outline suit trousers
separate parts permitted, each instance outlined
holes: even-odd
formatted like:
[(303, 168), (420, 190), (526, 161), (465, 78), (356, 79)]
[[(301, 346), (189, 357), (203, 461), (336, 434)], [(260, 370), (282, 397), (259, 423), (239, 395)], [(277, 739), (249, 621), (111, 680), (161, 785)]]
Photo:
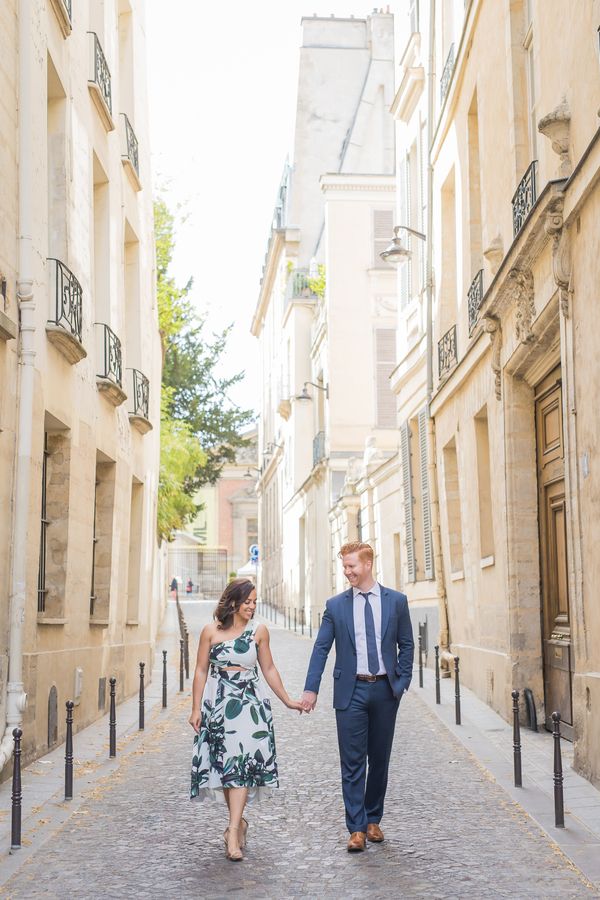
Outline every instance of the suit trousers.
[(348, 831), (352, 833), (357, 831), (366, 832), (367, 824), (380, 822), (383, 813), (390, 757), (399, 702), (392, 692), (389, 682), (387, 678), (369, 682), (357, 680), (349, 706), (345, 710), (336, 709), (336, 717), (342, 779), (342, 787)]

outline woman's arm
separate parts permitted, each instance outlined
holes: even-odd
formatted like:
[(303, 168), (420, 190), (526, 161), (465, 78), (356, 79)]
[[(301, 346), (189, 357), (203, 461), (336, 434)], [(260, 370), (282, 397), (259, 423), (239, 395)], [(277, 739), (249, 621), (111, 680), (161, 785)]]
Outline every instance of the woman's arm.
[(202, 630), (200, 637), (193, 680), (192, 693), (192, 711), (189, 720), (189, 722), (197, 733), (199, 732), (201, 720), (201, 712), (200, 707), (208, 673), (211, 638), (214, 629), (214, 625), (210, 624), (205, 626)]
[(303, 708), (301, 703), (290, 698), (284, 686), (280, 675), (274, 663), (270, 647), (270, 638), (268, 630), (263, 623), (256, 630), (255, 635), (258, 651), (258, 659), (261, 670), (267, 683), (273, 692), (288, 708), (297, 710), (302, 712)]

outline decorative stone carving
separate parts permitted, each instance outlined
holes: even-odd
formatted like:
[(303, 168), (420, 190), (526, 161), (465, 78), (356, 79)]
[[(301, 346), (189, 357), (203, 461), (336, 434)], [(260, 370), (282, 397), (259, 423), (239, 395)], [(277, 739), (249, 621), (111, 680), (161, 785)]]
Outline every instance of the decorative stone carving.
[(531, 343), (534, 339), (532, 326), (536, 313), (534, 301), (534, 280), (532, 271), (513, 268), (508, 275), (513, 284), (514, 298), (516, 305), (516, 339), (523, 343)]
[(362, 461), (356, 457), (352, 457), (348, 459), (346, 475), (343, 487), (339, 497), (348, 497), (356, 494), (356, 485), (363, 475), (363, 468)]
[(483, 327), (485, 332), (489, 334), (492, 347), (492, 354), (491, 365), (495, 378), (495, 395), (497, 400), (501, 400), (501, 358), (502, 332), (500, 322), (496, 317), (490, 315), (483, 318)]
[(489, 246), (483, 251), (483, 255), (490, 265), (490, 269), (492, 276), (495, 276), (498, 271), (504, 255), (503, 241), (499, 233), (491, 242)]
[(380, 449), (376, 445), (376, 439), (374, 435), (370, 435), (366, 438), (365, 445), (365, 449), (363, 459), (363, 464), (366, 471), (371, 467), (379, 465), (383, 461), (384, 457)]
[(563, 206), (562, 199), (556, 209), (548, 214), (545, 223), (545, 230), (552, 240), (552, 260), (553, 276), (559, 292), (559, 302), (562, 314), (567, 318), (569, 314), (569, 296), (571, 288), (571, 254), (569, 233), (563, 228)]
[(561, 103), (553, 110), (538, 122), (538, 131), (547, 137), (551, 141), (552, 149), (560, 156), (560, 164), (558, 172), (559, 178), (568, 177), (572, 171), (572, 165), (569, 154), (569, 145), (571, 112), (565, 97), (563, 97)]

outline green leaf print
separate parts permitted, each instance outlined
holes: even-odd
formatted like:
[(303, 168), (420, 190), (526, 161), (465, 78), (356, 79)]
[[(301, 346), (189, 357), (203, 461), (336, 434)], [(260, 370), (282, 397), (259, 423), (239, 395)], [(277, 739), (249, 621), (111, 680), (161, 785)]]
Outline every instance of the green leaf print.
[(255, 707), (251, 707), (251, 711), (250, 709), (252, 719), (255, 725), (259, 725), (259, 717)]
[(232, 719), (236, 717), (241, 713), (243, 708), (243, 702), (236, 698), (231, 698), (227, 703), (225, 709), (225, 717), (228, 719)]
[(267, 717), (264, 710), (262, 703), (259, 708), (260, 715), (262, 719), (266, 724), (267, 721)]
[(241, 637), (235, 640), (234, 645), (234, 652), (236, 653), (243, 654), (247, 653), (250, 648), (250, 643), (245, 639)]
[(258, 740), (265, 739), (263, 738), (268, 737), (269, 732), (262, 730), (264, 731), (259, 731), (255, 732), (252, 734), (252, 738)]
[(255, 760), (259, 763), (264, 763), (264, 759), (263, 755), (259, 749), (257, 751), (256, 749), (254, 756)]

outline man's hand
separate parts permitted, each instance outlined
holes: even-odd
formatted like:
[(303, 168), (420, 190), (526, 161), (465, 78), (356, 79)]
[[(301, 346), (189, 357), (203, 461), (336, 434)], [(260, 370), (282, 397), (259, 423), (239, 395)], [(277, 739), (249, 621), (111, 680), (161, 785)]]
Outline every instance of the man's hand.
[(317, 701), (318, 696), (317, 693), (309, 691), (304, 691), (301, 700), (302, 706), (305, 712), (311, 712), (315, 708)]

